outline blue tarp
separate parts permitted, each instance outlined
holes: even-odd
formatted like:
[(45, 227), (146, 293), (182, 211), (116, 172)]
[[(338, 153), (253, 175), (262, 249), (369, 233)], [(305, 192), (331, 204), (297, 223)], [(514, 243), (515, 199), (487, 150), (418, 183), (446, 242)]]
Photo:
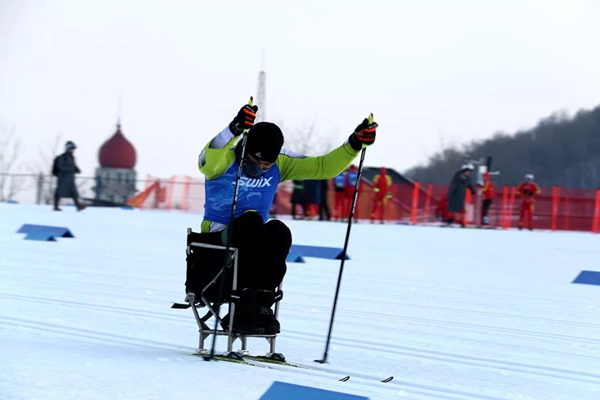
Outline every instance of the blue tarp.
[(275, 381), (269, 389), (263, 395), (259, 400), (343, 400), (370, 400), (366, 397), (360, 396), (338, 392), (297, 385), (283, 382)]
[(25, 233), (30, 234), (36, 232), (41, 232), (57, 237), (69, 238), (73, 238), (74, 236), (67, 227), (63, 227), (51, 226), (28, 224), (24, 224), (16, 233)]
[[(296, 245), (292, 245), (289, 253), (296, 253), (304, 257), (311, 257), (329, 259), (341, 259), (343, 250), (342, 248), (326, 247), (316, 246)], [(346, 255), (345, 260), (351, 259), (350, 258), (347, 253)]]
[(595, 285), (600, 285), (600, 272), (598, 271), (581, 271), (581, 272), (575, 279), (572, 283), (586, 284)]

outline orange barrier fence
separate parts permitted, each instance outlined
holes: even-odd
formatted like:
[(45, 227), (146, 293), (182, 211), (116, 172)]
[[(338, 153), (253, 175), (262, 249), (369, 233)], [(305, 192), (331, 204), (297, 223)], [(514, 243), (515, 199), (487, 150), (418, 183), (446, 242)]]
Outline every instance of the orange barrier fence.
[[(554, 187), (542, 188), (541, 193), (535, 197), (533, 209), (533, 229), (584, 231), (600, 233), (600, 189), (595, 190)], [(392, 198), (387, 201), (382, 216), (377, 215), (375, 219), (390, 222), (408, 224), (439, 224), (437, 217), (440, 211), (440, 204), (447, 193), (447, 185), (413, 183), (394, 183), (391, 188)], [(148, 176), (144, 191), (129, 199), (128, 204), (144, 209), (178, 210), (188, 212), (203, 212), (204, 202), (204, 179), (187, 177), (157, 178)], [(495, 187), (495, 193), (488, 215), (490, 226), (505, 229), (518, 227), (521, 213), (522, 202), (515, 186)], [(363, 180), (360, 186), (355, 213), (357, 219), (370, 220), (375, 193), (370, 182)], [(283, 182), (279, 186), (272, 210), (273, 215), (289, 215), (291, 194), (293, 187), (292, 182)], [(481, 196), (477, 194), (472, 196), (467, 190), (464, 218), (467, 225), (481, 225)], [(329, 208), (333, 212), (334, 196), (333, 185), (330, 181), (327, 197)]]

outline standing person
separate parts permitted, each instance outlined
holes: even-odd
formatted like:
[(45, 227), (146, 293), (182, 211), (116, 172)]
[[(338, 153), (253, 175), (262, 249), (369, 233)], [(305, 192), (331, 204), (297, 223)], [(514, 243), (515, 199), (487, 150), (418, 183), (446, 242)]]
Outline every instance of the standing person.
[(465, 228), (465, 204), (466, 190), (469, 189), (473, 195), (475, 193), (475, 189), (471, 181), (470, 175), (473, 169), (472, 164), (464, 164), (460, 170), (456, 172), (451, 182), (447, 192), (448, 204), (447, 210), (455, 214), (460, 214), (459, 221), (454, 221), (460, 223), (461, 227)]
[(319, 206), (321, 201), (321, 183), (316, 180), (305, 180), (306, 203), (306, 207), (307, 213), (309, 219), (315, 219), (318, 214), (319, 210)]
[(299, 204), (301, 206), (303, 214), (302, 213), (303, 217), (307, 217), (305, 186), (304, 181), (300, 180), (294, 180), (293, 183), (294, 184), (291, 199), (291, 215), (293, 219), (301, 219), (296, 217), (296, 208)]
[(62, 211), (58, 206), (61, 198), (72, 198), (75, 205), (76, 205), (77, 211), (82, 211), (85, 207), (79, 203), (79, 196), (75, 181), (75, 175), (81, 172), (75, 162), (74, 151), (77, 147), (72, 141), (67, 141), (65, 145), (65, 152), (54, 159), (53, 173), (57, 178), (57, 184), (54, 199), (54, 211)]
[(328, 203), (328, 196), (329, 180), (323, 179), (321, 182), (321, 196), (319, 206), (319, 220), (323, 220), (330, 221), (331, 217), (330, 211)]
[(442, 223), (441, 227), (450, 226), (454, 221), (455, 217), (454, 213), (448, 211), (448, 203), (447, 194), (443, 194), (435, 210), (435, 217)]
[[(350, 214), (350, 209), (352, 202), (352, 197), (353, 197), (356, 184), (358, 177), (357, 169), (355, 165), (351, 164), (348, 170), (346, 182), (345, 187), (345, 193), (347, 206), (346, 211), (348, 217)], [(354, 216), (354, 221), (358, 221), (358, 209), (356, 209)], [(360, 182), (359, 184), (358, 196), (360, 195)], [(358, 197), (357, 198), (357, 204), (358, 202)]]
[[(292, 243), (292, 236), (289, 228), (280, 220), (266, 220), (278, 182), (289, 180), (330, 179), (340, 173), (353, 161), (363, 148), (375, 142), (377, 123), (364, 119), (341, 146), (322, 156), (306, 157), (282, 148), (284, 141), (283, 133), (276, 124), (268, 122), (254, 123), (258, 107), (254, 105), (245, 105), (225, 128), (205, 146), (198, 158), (199, 169), (206, 177), (205, 211), (200, 233), (189, 233), (188, 240), (221, 245), (231, 239), (230, 244), (238, 249), (238, 269), (237, 290), (239, 294), (236, 305), (232, 330), (246, 334), (279, 333), (280, 326), (271, 309), (276, 299), (274, 295), (286, 272), (286, 258)], [(205, 285), (198, 276), (210, 270), (216, 276), (223, 268), (223, 254), (212, 260), (205, 258), (198, 260), (194, 254), (187, 254), (186, 302), (191, 298), (191, 294), (200, 295)], [(230, 221), (238, 173), (241, 167), (241, 172), (234, 219)], [(231, 288), (231, 276), (226, 273), (223, 287)], [(222, 318), (222, 328), (228, 329), (229, 317)], [(244, 130), (248, 130), (244, 148), (242, 139)]]
[(371, 214), (371, 222), (373, 223), (378, 215), (382, 224), (384, 221), (388, 200), (392, 197), (391, 192), (391, 183), (392, 185), (391, 177), (387, 173), (386, 168), (381, 166), (379, 174), (375, 175), (373, 182), (373, 188), (374, 192), (373, 203)]
[(335, 195), (334, 200), (334, 217), (336, 221), (343, 221), (346, 216), (346, 211), (348, 208), (346, 193), (346, 190), (345, 190), (348, 172), (344, 171), (338, 175), (334, 179), (334, 191)]
[(522, 196), (522, 201), (518, 226), (520, 231), (524, 226), (530, 230), (533, 230), (533, 223), (532, 223), (534, 208), (534, 196), (538, 195), (541, 191), (537, 184), (533, 182), (534, 178), (533, 174), (527, 174), (525, 177), (525, 182), (521, 183), (518, 189), (518, 193)]
[(489, 225), (489, 219), (487, 215), (490, 207), (492, 203), (494, 195), (494, 186), (491, 181), (491, 177), (488, 171), (483, 174), (483, 185), (480, 185), (483, 199), (482, 201), (481, 218), (481, 225)]

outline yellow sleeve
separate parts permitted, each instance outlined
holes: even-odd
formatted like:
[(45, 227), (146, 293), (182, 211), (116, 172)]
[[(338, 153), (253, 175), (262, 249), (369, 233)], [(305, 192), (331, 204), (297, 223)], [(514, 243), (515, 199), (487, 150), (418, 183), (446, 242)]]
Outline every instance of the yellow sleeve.
[(235, 160), (235, 152), (234, 147), (239, 139), (239, 137), (233, 137), (224, 147), (218, 148), (211, 148), (212, 139), (205, 147), (199, 155), (198, 165), (201, 172), (205, 175), (208, 180), (217, 178), (223, 174)]
[(280, 169), (281, 177), (281, 181), (291, 180), (320, 179), (328, 179), (333, 178), (346, 170), (360, 152), (355, 150), (347, 143), (333, 150), (325, 155), (316, 157), (305, 157), (284, 149), (278, 157), (277, 162)]

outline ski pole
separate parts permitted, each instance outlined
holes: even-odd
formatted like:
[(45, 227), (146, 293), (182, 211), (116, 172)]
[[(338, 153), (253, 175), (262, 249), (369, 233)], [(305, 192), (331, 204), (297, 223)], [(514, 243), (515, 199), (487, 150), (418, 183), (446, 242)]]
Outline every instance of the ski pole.
[[(230, 222), (227, 228), (226, 244), (225, 254), (223, 264), (221, 271), (222, 272), (227, 268), (227, 264), (229, 257), (233, 227), (233, 223), (235, 218), (235, 209), (236, 211), (239, 184), (242, 172), (242, 166), (245, 155), (248, 129), (245, 129), (242, 134), (241, 151), (241, 155), (238, 167), (235, 183), (234, 194), (233, 198), (230, 218)], [(220, 307), (223, 297), (225, 283), (226, 279), (225, 278), (226, 274), (223, 272), (220, 278), (218, 296), (218, 301), (216, 304), (216, 315), (214, 328), (214, 332), (217, 331), (219, 319)], [(213, 334), (211, 349), (209, 356), (204, 358), (207, 361), (213, 360), (216, 342), (216, 334)], [(251, 96), (248, 103), (249, 106), (254, 106), (253, 97)]]
[[(341, 254), (341, 263), (338, 278), (334, 299), (326, 343), (323, 358), (315, 360), (314, 361), (322, 364), (327, 362), (328, 352), (330, 342), (334, 319), (341, 282), (350, 234), (353, 219), (356, 205), (363, 166), (363, 164), (366, 152), (366, 145), (363, 145), (357, 175), (351, 207), (348, 223), (343, 250)], [(368, 118), (369, 124), (373, 123), (373, 114), (371, 113)]]

